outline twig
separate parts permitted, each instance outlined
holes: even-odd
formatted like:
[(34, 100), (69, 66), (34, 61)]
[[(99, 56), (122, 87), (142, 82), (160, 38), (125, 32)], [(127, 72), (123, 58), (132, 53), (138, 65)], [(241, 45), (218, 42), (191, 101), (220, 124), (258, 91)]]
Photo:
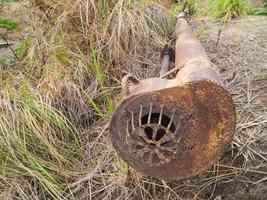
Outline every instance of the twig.
[(6, 43), (14, 55), (17, 60), (19, 60), (19, 59), (16, 54), (14, 50), (13, 49), (10, 44), (4, 36), (0, 33), (0, 34), (2, 38)]
[(188, 0), (185, 0), (183, 5), (182, 12), (184, 12), (188, 3)]
[(241, 168), (237, 167), (224, 165), (218, 164), (217, 165), (217, 166), (225, 168), (228, 168), (240, 171), (248, 172), (262, 174), (267, 175), (267, 172), (265, 171), (261, 171), (250, 169)]
[(216, 44), (216, 48), (218, 45), (220, 40), (220, 36), (222, 31), (221, 29), (219, 30), (218, 31), (217, 39)]
[(261, 179), (251, 184), (256, 185), (267, 180), (267, 177), (265, 177)]
[(0, 46), (8, 46), (8, 43), (10, 45), (14, 45), (14, 42), (10, 42), (6, 43), (7, 42), (2, 42), (1, 44), (0, 42)]

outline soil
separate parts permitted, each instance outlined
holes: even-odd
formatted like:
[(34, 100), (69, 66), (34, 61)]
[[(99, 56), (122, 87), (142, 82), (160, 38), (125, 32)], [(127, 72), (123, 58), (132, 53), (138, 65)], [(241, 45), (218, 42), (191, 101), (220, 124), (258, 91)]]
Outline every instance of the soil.
[[(17, 47), (18, 49), (19, 41), (23, 39), (24, 39), (29, 32), (30, 27), (26, 21), (27, 17), (26, 18), (25, 8), (25, 4), (23, 3), (5, 3), (0, 6), (0, 19), (6, 19), (11, 20), (18, 23), (18, 27), (14, 30), (9, 30), (2, 28), (0, 28), (0, 32), (5, 38), (11, 44), (10, 47), (8, 45), (1, 45), (0, 48), (0, 60), (3, 59), (7, 58), (13, 55), (13, 51), (9, 48), (11, 47), (14, 51)], [(1, 36), (0, 38), (0, 42), (1, 44), (5, 44), (6, 42)]]
[[(201, 28), (205, 31), (200, 36), (201, 41), (212, 61), (218, 68), (223, 77), (226, 86), (232, 94), (234, 100), (236, 105), (238, 122), (235, 138), (231, 148), (218, 165), (204, 174), (187, 181), (171, 182), (172, 189), (179, 194), (182, 199), (193, 199), (236, 200), (262, 200), (267, 199), (267, 112), (267, 48), (267, 17), (252, 17), (250, 16), (224, 24), (206, 19), (199, 19), (193, 23), (196, 28)], [(28, 33), (28, 26), (22, 16), (21, 9), (24, 5), (17, 3), (15, 4), (8, 4), (1, 8), (0, 13), (0, 18), (5, 18), (20, 22), (19, 28), (11, 32), (6, 32), (9, 41), (14, 41), (15, 44)], [(0, 58), (7, 57), (13, 53), (7, 48), (0, 48)]]
[[(226, 154), (220, 163), (222, 165), (226, 165), (249, 170), (251, 172), (242, 172), (237, 170), (235, 174), (229, 176), (217, 181), (213, 184), (203, 190), (200, 195), (201, 199), (207, 199), (248, 200), (262, 200), (267, 199), (267, 173), (266, 159), (267, 145), (266, 141), (267, 127), (267, 117), (266, 113), (267, 99), (267, 64), (266, 60), (267, 56), (267, 17), (253, 16), (249, 16), (236, 21), (232, 21), (226, 24), (222, 24), (219, 22), (211, 22), (208, 20), (200, 20), (196, 22), (196, 27), (204, 26), (205, 32), (200, 39), (214, 64), (218, 67), (227, 87), (231, 92), (235, 102), (238, 115), (238, 122), (236, 134), (234, 139), (233, 150)], [(252, 170), (265, 172), (265, 174), (255, 173)], [(251, 127), (252, 121), (257, 122)], [(256, 158), (249, 153), (255, 154)]]

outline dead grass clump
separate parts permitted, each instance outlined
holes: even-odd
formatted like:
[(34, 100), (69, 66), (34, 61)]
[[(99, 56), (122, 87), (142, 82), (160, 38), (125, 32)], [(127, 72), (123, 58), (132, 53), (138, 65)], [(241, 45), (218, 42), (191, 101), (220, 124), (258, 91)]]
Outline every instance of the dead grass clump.
[[(171, 30), (170, 15), (163, 7), (150, 5), (147, 1), (140, 3), (135, 2), (119, 1), (115, 3), (84, 0), (67, 3), (55, 1), (46, 1), (45, 5), (46, 9), (36, 10), (35, 12), (39, 17), (35, 22), (37, 39), (29, 51), (36, 52), (24, 60), (31, 65), (25, 69), (38, 79), (39, 86), (49, 90), (49, 85), (56, 85), (63, 80), (70, 81), (79, 86), (83, 91), (89, 87), (96, 77), (103, 95), (106, 106), (106, 111), (111, 112), (112, 110), (109, 98), (106, 93), (111, 94), (114, 87), (106, 89), (106, 85), (111, 85), (118, 87), (120, 78), (127, 72), (137, 72), (143, 70), (149, 72), (145, 74), (155, 75), (158, 71), (155, 71), (159, 64), (159, 52)], [(31, 67), (33, 62), (35, 66), (33, 72)], [(41, 25), (39, 19), (43, 19)], [(138, 75), (143, 76), (144, 72)], [(40, 2), (37, 2), (39, 6), (40, 9)], [(157, 62), (150, 61), (155, 59)], [(37, 28), (41, 26), (42, 30)]]
[[(14, 68), (4, 70), (1, 84), (0, 101), (0, 199), (172, 199), (219, 199), (223, 198), (234, 199), (253, 198), (259, 188), (264, 192), (264, 183), (266, 179), (266, 110), (263, 104), (262, 93), (265, 84), (258, 88), (266, 69), (261, 49), (262, 42), (257, 43), (251, 38), (244, 41), (243, 46), (233, 41), (231, 28), (226, 38), (222, 38), (216, 47), (217, 33), (201, 37), (204, 44), (213, 62), (218, 65), (229, 89), (232, 93), (237, 106), (238, 120), (237, 132), (232, 145), (225, 157), (211, 169), (199, 176), (186, 180), (169, 182), (142, 176), (123, 162), (114, 151), (109, 141), (108, 120), (114, 108), (115, 102), (121, 98), (120, 79), (127, 72), (132, 72), (141, 77), (153, 76), (158, 73), (161, 49), (172, 28), (172, 19), (167, 11), (159, 6), (152, 6), (149, 1), (130, 1), (126, 0), (112, 1), (78, 0), (65, 1), (47, 0), (40, 1), (32, 0), (28, 9), (33, 27), (32, 41), (25, 56)], [(256, 63), (255, 58), (259, 63), (252, 66), (247, 63)], [(256, 27), (263, 27), (262, 32), (265, 26), (260, 24)], [(234, 192), (243, 192), (243, 196)]]
[[(160, 60), (159, 53), (171, 29), (170, 14), (163, 7), (151, 5), (149, 1), (112, 1), (76, 0), (69, 1), (31, 0), (28, 6), (28, 10), (33, 28), (31, 43), (25, 55), (17, 65), (5, 71), (5, 86), (1, 85), (0, 120), (0, 190), (0, 196), (21, 199), (64, 199), (111, 198), (114, 194), (119, 199), (132, 194), (126, 186), (136, 178), (129, 178), (128, 166), (116, 156), (107, 137), (108, 120), (114, 109), (114, 103), (110, 100), (120, 98), (119, 88), (121, 76), (128, 72), (136, 72), (140, 77), (153, 75), (157, 74)], [(133, 193), (139, 194), (139, 190)]]

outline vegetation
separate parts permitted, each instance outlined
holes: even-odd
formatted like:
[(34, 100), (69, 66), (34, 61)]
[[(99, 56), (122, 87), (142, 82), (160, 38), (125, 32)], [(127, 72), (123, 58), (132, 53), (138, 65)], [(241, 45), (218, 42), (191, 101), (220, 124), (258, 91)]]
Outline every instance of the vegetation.
[(6, 3), (19, 2), (24, 1), (22, 0), (0, 0), (0, 3)]
[(255, 8), (252, 9), (251, 13), (255, 15), (267, 15), (267, 0), (262, 0), (262, 4), (261, 7)]
[(267, 15), (267, 9), (265, 8), (256, 8), (252, 10), (252, 14), (255, 15)]
[(188, 3), (189, 11), (190, 15), (194, 15), (196, 13), (197, 5), (198, 0), (189, 0)]
[[(248, 113), (246, 119), (242, 114), (253, 106), (249, 98), (239, 103), (240, 97), (250, 98), (250, 88), (238, 88), (236, 92), (245, 91), (249, 94), (238, 94), (237, 100), (239, 125), (233, 146), (230, 152), (235, 159), (246, 160), (239, 166), (226, 166), (220, 171), (219, 164), (199, 178), (173, 183), (142, 176), (122, 161), (113, 149), (108, 138), (109, 120), (115, 106), (122, 98), (120, 79), (128, 72), (132, 72), (140, 78), (157, 76), (160, 61), (160, 52), (173, 30), (177, 8), (172, 12), (160, 6), (156, 6), (149, 0), (43, 0), (29, 0), (26, 12), (30, 19), (28, 22), (31, 27), (29, 37), (20, 40), (19, 45), (14, 51), (17, 59), (4, 60), (6, 67), (0, 66), (0, 199), (129, 199), (182, 199), (181, 195), (195, 200), (200, 193), (211, 186), (215, 188), (218, 180), (230, 181), (243, 172), (251, 172), (267, 175), (261, 168), (266, 162), (266, 156), (259, 146), (259, 142), (266, 143), (264, 132), (252, 129), (258, 125), (261, 129), (265, 122), (259, 112), (253, 113), (253, 119)], [(215, 17), (221, 17), (226, 20), (246, 13), (246, 5), (238, 0), (214, 0), (212, 11)], [(12, 31), (16, 30), (18, 23), (12, 20), (1, 20), (0, 27)], [(189, 4), (190, 13), (194, 13), (201, 1), (191, 0)], [(200, 26), (195, 32), (199, 38), (206, 34), (206, 26)], [(259, 156), (259, 165), (252, 168), (248, 160), (255, 159)], [(229, 53), (228, 49), (221, 56), (223, 61), (228, 61), (223, 56)], [(255, 131), (255, 136), (247, 136), (250, 132)], [(247, 76), (247, 70), (242, 70), (243, 76)], [(230, 58), (227, 67), (233, 64)], [(208, 199), (205, 193), (203, 199)], [(244, 131), (247, 127), (251, 129)]]
[[(106, 189), (112, 188), (116, 190), (123, 186), (113, 184), (124, 179), (128, 175), (127, 167), (116, 155), (108, 141), (104, 139), (103, 134), (107, 132), (106, 127), (114, 108), (114, 101), (118, 101), (122, 97), (118, 91), (122, 76), (127, 72), (136, 72), (141, 67), (150, 66), (145, 70), (152, 72), (159, 63), (151, 63), (151, 56), (159, 52), (164, 43), (164, 39), (168, 36), (173, 27), (169, 22), (173, 15), (161, 7), (151, 5), (149, 1), (87, 1), (64, 0), (60, 1), (36, 1), (32, 0), (28, 12), (31, 16), (33, 29), (32, 38), (25, 40), (21, 40), (15, 53), (18, 58), (13, 61), (0, 77), (0, 167), (0, 199), (6, 198), (33, 199), (79, 199), (88, 192), (83, 189), (88, 186), (93, 190), (98, 187), (96, 182), (88, 183), (92, 177), (99, 173), (105, 178), (96, 180)], [(1, 20), (2, 24), (10, 30), (16, 28), (17, 24)], [(101, 197), (101, 192), (95, 192), (92, 197)]]
[[(31, 177), (31, 179), (36, 181), (37, 187), (41, 189), (43, 198), (49, 195), (55, 199), (59, 199), (63, 197), (63, 190), (66, 185), (64, 184), (66, 176), (71, 176), (73, 170), (73, 166), (77, 164), (77, 160), (83, 156), (85, 152), (81, 143), (81, 137), (65, 116), (58, 112), (55, 108), (51, 107), (44, 102), (41, 97), (32, 98), (27, 96), (26, 85), (24, 85), (23, 98), (19, 100), (17, 99), (6, 99), (6, 103), (11, 100), (14, 107), (2, 107), (1, 111), (0, 126), (1, 138), (5, 140), (0, 143), (1, 173), (5, 178), (7, 187), (10, 183), (7, 181), (19, 177)], [(26, 199), (27, 190), (20, 195)], [(29, 183), (22, 181), (26, 187)], [(78, 172), (81, 166), (76, 166)], [(86, 173), (81, 170), (80, 173)], [(10, 191), (3, 191), (7, 193)]]
[(218, 18), (222, 18), (225, 22), (226, 21), (229, 19), (236, 18), (240, 16), (248, 13), (249, 9), (248, 5), (245, 1), (241, 0), (213, 0), (215, 1), (211, 1), (211, 13), (214, 17)]
[(17, 28), (18, 27), (18, 23), (14, 21), (7, 19), (0, 19), (0, 28), (3, 28), (9, 30), (13, 30)]

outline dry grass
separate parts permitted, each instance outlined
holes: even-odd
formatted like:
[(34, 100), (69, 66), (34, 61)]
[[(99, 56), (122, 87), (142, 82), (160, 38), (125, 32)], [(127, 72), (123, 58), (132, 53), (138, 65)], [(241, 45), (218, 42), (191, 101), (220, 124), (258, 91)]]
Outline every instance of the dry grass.
[(223, 34), (218, 46), (214, 45), (218, 39), (216, 31), (204, 36), (202, 40), (211, 58), (220, 68), (226, 83), (232, 93), (237, 106), (238, 124), (232, 147), (226, 155), (216, 166), (199, 176), (188, 180), (168, 182), (143, 176), (128, 166), (118, 157), (109, 140), (108, 122), (114, 106), (121, 99), (120, 79), (127, 72), (134, 72), (139, 78), (157, 76), (160, 62), (160, 51), (173, 27), (173, 15), (162, 7), (150, 5), (149, 1), (139, 1), (121, 0), (117, 1), (69, 0), (56, 1), (47, 0), (33, 1), (27, 6), (33, 28), (31, 35), (31, 42), (27, 49), (27, 54), (18, 62), (1, 73), (0, 112), (0, 199), (213, 199), (222, 195), (232, 194), (229, 187), (233, 187), (238, 191), (242, 191), (246, 185), (251, 185), (248, 191), (252, 193), (255, 187), (260, 188), (266, 179), (267, 173), (266, 96), (264, 101), (263, 93), (267, 77), (263, 60), (257, 58), (258, 64), (254, 61), (260, 51), (266, 54), (254, 38), (248, 39), (243, 35), (235, 41), (232, 37), (232, 31), (228, 26)]
[(1, 77), (1, 123), (0, 127), (1, 171), (1, 198), (36, 199), (45, 199), (49, 198), (58, 199), (103, 198), (109, 198), (114, 192), (118, 192), (117, 197), (126, 195), (120, 191), (126, 190), (128, 168), (115, 154), (107, 137), (108, 121), (114, 106), (112, 101), (120, 98), (119, 88), (121, 76), (127, 72), (146, 71), (138, 76), (155, 75), (157, 66), (160, 61), (159, 53), (171, 29), (170, 18), (168, 11), (159, 6), (151, 6), (146, 0), (141, 3), (129, 1), (84, 1), (33, 1), (27, 5), (33, 28), (31, 42), (24, 57), (4, 71)]

